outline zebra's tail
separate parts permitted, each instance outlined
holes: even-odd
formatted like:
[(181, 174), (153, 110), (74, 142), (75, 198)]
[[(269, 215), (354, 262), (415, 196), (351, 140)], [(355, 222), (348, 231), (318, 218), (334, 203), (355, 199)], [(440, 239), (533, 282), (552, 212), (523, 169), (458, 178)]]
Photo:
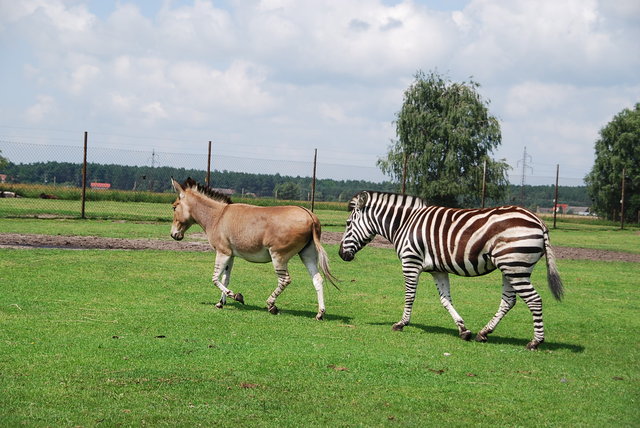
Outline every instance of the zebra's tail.
[(321, 231), (321, 227), (319, 222), (316, 217), (314, 220), (312, 230), (314, 244), (315, 244), (318, 255), (318, 267), (322, 272), (326, 280), (328, 280), (336, 289), (340, 290), (336, 283), (340, 281), (330, 272), (329, 265), (328, 256), (320, 241)]
[(564, 294), (564, 287), (557, 268), (555, 255), (550, 244), (548, 229), (547, 231), (546, 227), (543, 233), (545, 250), (546, 254), (547, 274), (548, 284), (551, 291), (556, 300), (561, 300)]

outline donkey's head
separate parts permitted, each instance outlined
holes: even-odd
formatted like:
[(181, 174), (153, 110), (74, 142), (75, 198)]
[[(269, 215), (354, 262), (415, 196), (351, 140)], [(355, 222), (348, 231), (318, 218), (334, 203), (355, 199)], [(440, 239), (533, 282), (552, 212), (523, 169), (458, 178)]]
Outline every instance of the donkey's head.
[(197, 185), (193, 179), (188, 178), (183, 185), (180, 184), (171, 177), (172, 184), (178, 195), (177, 199), (172, 204), (174, 213), (171, 231), (171, 237), (176, 240), (182, 240), (187, 229), (196, 222), (191, 215), (189, 205), (186, 200), (187, 198), (187, 190), (192, 187)]
[(372, 240), (376, 234), (371, 225), (368, 217), (366, 214), (369, 208), (368, 203), (371, 197), (369, 193), (363, 191), (354, 196), (349, 203), (349, 209), (351, 212), (346, 224), (346, 228), (341, 241), (339, 252), (340, 257), (345, 261), (350, 261), (354, 259), (356, 253)]

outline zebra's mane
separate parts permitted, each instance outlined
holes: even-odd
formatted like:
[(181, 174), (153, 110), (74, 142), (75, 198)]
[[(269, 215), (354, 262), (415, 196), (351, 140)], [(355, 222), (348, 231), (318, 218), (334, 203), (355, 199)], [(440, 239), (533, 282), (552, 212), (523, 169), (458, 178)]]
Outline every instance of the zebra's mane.
[(410, 195), (403, 195), (398, 193), (378, 191), (374, 191), (364, 190), (366, 191), (361, 191), (352, 197), (349, 203), (348, 208), (350, 212), (355, 208), (358, 198), (362, 193), (366, 193), (370, 195), (366, 205), (371, 207), (371, 201), (374, 200), (378, 201), (383, 200), (388, 200), (395, 196), (395, 201), (403, 200), (404, 204), (411, 205), (415, 205), (416, 201), (420, 201), (424, 206), (428, 205), (427, 201), (419, 197)]
[(190, 177), (183, 183), (182, 187), (185, 189), (190, 189), (194, 190), (204, 196), (216, 201), (228, 204), (233, 204), (232, 200), (226, 195), (211, 188), (207, 186), (200, 184)]

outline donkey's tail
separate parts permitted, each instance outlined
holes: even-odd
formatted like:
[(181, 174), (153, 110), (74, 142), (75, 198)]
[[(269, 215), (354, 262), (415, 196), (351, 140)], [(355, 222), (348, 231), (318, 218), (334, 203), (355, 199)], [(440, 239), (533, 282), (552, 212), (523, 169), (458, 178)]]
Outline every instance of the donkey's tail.
[(556, 300), (561, 300), (564, 294), (563, 284), (557, 269), (555, 255), (550, 244), (548, 229), (545, 228), (543, 233), (544, 245), (546, 254), (547, 274), (548, 284), (551, 291)]
[(340, 281), (330, 272), (328, 255), (322, 245), (320, 240), (321, 234), (321, 226), (316, 216), (313, 222), (312, 232), (313, 236), (313, 240), (318, 254), (318, 267), (322, 272), (326, 280), (328, 280), (333, 286), (339, 290), (339, 288), (336, 283)]

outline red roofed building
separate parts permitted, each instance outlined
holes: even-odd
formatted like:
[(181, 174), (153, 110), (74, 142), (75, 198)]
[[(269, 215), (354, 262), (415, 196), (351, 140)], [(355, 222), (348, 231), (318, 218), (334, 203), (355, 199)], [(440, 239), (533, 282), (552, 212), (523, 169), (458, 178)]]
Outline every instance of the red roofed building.
[(110, 183), (91, 182), (90, 184), (90, 188), (92, 189), (101, 190), (105, 190), (110, 189), (111, 185)]

